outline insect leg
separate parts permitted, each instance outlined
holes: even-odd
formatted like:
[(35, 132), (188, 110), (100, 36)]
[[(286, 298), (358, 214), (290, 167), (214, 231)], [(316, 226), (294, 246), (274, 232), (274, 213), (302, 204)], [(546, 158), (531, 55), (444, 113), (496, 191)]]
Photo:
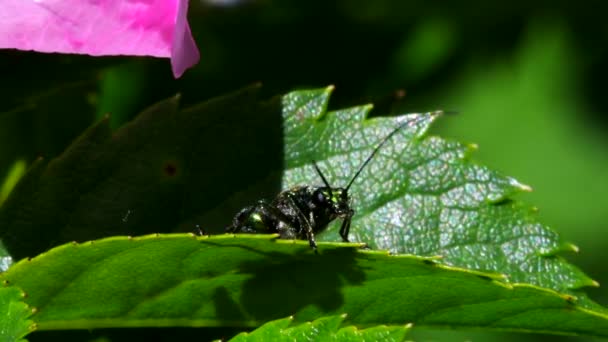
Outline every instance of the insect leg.
[(199, 224), (196, 224), (195, 226), (196, 230), (196, 233), (201, 236), (209, 235), (205, 230), (201, 228)]
[(309, 242), (310, 247), (317, 253), (317, 245), (315, 239), (313, 228), (314, 220), (314, 216), (311, 210), (310, 214), (308, 219), (297, 205), (291, 196), (288, 196), (292, 207), (298, 213), (298, 217), (301, 223), (299, 227), (304, 227), (306, 230), (306, 235)]
[(312, 211), (311, 211), (309, 215), (310, 217), (307, 221), (306, 217), (302, 215), (303, 217), (306, 221), (307, 233), (307, 239), (308, 237), (310, 247), (317, 253), (317, 246), (314, 233), (313, 231), (314, 219), (314, 215)]
[(344, 217), (339, 233), (343, 240), (343, 242), (349, 242), (348, 236), (349, 234), (352, 218), (353, 214), (354, 216), (354, 211), (350, 210), (347, 216)]
[(252, 232), (246, 227), (247, 221), (252, 214), (255, 210), (260, 204), (259, 202), (257, 206), (251, 206), (244, 208), (240, 211), (234, 216), (233, 221), (231, 225), (225, 228), (225, 231), (231, 233), (235, 233), (240, 231), (245, 232)]

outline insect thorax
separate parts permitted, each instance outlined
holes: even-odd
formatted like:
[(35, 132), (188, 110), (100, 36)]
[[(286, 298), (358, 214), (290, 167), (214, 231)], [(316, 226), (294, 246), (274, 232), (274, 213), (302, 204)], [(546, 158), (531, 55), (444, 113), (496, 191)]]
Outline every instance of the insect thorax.
[[(317, 233), (324, 230), (330, 222), (340, 216), (338, 209), (344, 206), (340, 202), (344, 197), (342, 197), (343, 189), (339, 188), (335, 188), (304, 186), (299, 186), (291, 188), (280, 193), (272, 203), (287, 216), (292, 217), (304, 216), (311, 224), (314, 232)], [(296, 226), (299, 235), (304, 233), (305, 227)], [(319, 193), (323, 194), (324, 201), (317, 200)], [(297, 209), (293, 207), (294, 203), (297, 207)]]

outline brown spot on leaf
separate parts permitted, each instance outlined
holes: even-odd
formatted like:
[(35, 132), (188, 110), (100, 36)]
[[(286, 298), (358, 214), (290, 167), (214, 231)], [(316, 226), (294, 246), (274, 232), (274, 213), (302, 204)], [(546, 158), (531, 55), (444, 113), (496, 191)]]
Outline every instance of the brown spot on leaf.
[(163, 168), (164, 173), (168, 176), (172, 177), (176, 175), (178, 171), (178, 169), (176, 163), (172, 162), (166, 162)]

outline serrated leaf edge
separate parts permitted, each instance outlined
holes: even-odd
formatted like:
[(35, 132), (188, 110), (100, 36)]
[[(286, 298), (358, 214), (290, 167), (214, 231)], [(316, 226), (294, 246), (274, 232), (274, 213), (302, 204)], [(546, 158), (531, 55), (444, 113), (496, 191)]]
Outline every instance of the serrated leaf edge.
[[(416, 260), (431, 267), (437, 267), (449, 271), (463, 273), (485, 279), (494, 285), (511, 290), (518, 288), (525, 288), (537, 290), (560, 298), (573, 305), (577, 302), (577, 298), (573, 295), (561, 293), (552, 289), (545, 288), (526, 283), (509, 283), (506, 275), (462, 268), (440, 263), (441, 257), (436, 255), (431, 257), (406, 254), (393, 254), (385, 250), (372, 250), (360, 249), (365, 244), (357, 243), (327, 242), (319, 242), (318, 246), (321, 254), (324, 246), (329, 246), (341, 248), (356, 248), (358, 253), (375, 254), (387, 256), (393, 258), (404, 258)], [(281, 240), (277, 234), (244, 234), (196, 235), (192, 233), (181, 233), (161, 234), (157, 233), (133, 237), (129, 236), (115, 236), (80, 243), (72, 242), (58, 246), (33, 258), (25, 258), (14, 264), (7, 272), (22, 265), (59, 252), (65, 249), (115, 241), (140, 241), (158, 239), (179, 239), (186, 238), (200, 240), (221, 240), (238, 238), (243, 239), (268, 240), (275, 243), (292, 244), (304, 246), (309, 246), (308, 242), (303, 240)], [(161, 326), (173, 326), (179, 321), (188, 322), (188, 326), (216, 326), (225, 325), (226, 321), (204, 320), (193, 320), (171, 319), (169, 320), (142, 320), (141, 326), (148, 326), (152, 323)], [(595, 311), (576, 306), (577, 310), (608, 320), (608, 315)], [(99, 324), (98, 327), (107, 327), (106, 323), (119, 320), (112, 319), (108, 320), (93, 320), (98, 323), (105, 322), (105, 324)], [(66, 327), (74, 327), (76, 321), (72, 320), (66, 322)], [(257, 326), (250, 321), (244, 325), (240, 322), (239, 326)], [(56, 327), (62, 325), (60, 321), (53, 321), (52, 325)], [(136, 321), (130, 321), (129, 326), (140, 326)], [(86, 327), (97, 326), (90, 324), (91, 320), (82, 320), (87, 323)], [(2, 282), (5, 286), (11, 285), (5, 278)], [(32, 308), (35, 314), (37, 308)], [(45, 327), (50, 322), (44, 322)], [(1, 280), (4, 274), (0, 274)], [(193, 321), (200, 324), (193, 324)]]

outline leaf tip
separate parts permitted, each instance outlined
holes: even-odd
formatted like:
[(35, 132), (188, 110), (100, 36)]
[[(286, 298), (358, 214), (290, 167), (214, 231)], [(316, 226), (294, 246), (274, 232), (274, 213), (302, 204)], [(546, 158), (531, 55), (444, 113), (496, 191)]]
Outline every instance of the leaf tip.
[(530, 186), (525, 184), (519, 184), (521, 185), (521, 189), (524, 191), (528, 192), (532, 192), (533, 190), (534, 189)]
[(575, 304), (576, 303), (578, 299), (574, 296), (570, 295), (565, 295), (561, 296), (569, 303), (571, 304)]
[(534, 189), (530, 186), (522, 183), (513, 178), (509, 178), (509, 181), (510, 185), (516, 188), (521, 191), (528, 192), (532, 192), (533, 190)]
[(478, 273), (477, 276), (481, 279), (488, 281), (492, 281), (507, 282), (509, 277), (505, 274), (499, 273)]
[(497, 279), (501, 280), (506, 282), (507, 281), (509, 280), (509, 276), (508, 275), (503, 273), (498, 273), (500, 274), (496, 274)]
[(570, 243), (564, 243), (563, 245), (563, 249), (564, 251), (568, 251), (576, 253), (579, 253), (580, 249), (577, 245)]
[(426, 265), (433, 266), (438, 265), (438, 261), (437, 260), (425, 258), (426, 259), (422, 259), (422, 262)]

